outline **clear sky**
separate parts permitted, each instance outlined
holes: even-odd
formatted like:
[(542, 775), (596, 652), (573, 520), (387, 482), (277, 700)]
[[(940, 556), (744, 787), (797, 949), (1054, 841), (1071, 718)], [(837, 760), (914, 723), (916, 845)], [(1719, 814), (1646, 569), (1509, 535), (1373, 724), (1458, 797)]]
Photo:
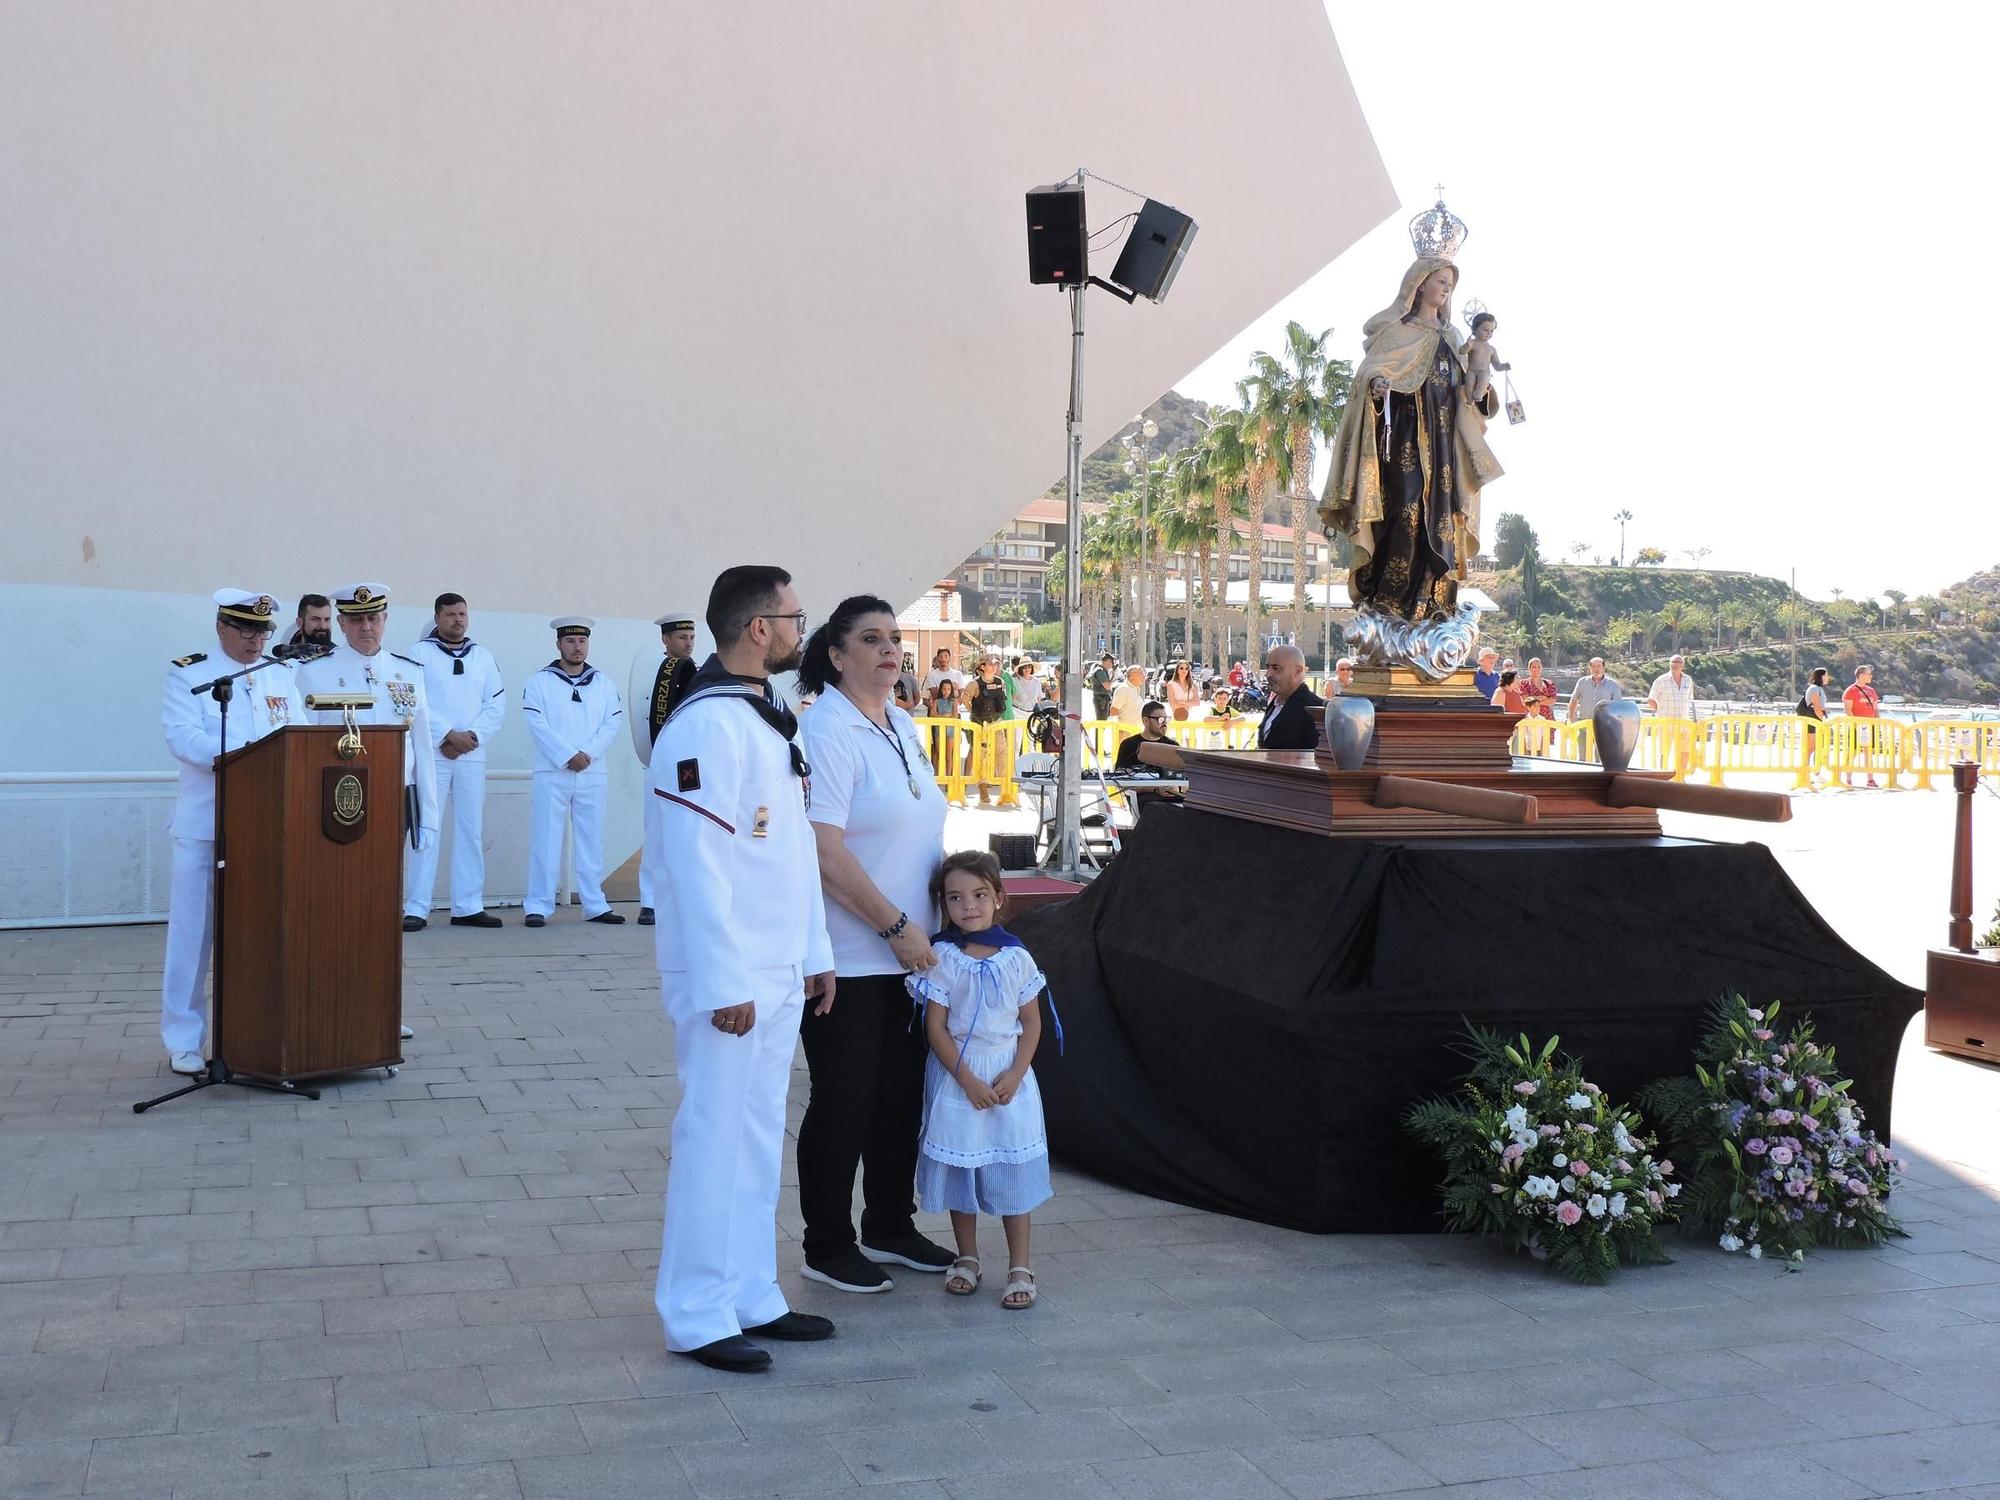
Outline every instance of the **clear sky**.
[(1229, 400), (1253, 349), (1277, 349), (1285, 319), (1334, 330), (1334, 353), (1358, 361), (1362, 321), (1389, 302), (1412, 253), (1405, 226), (1443, 183), (1448, 204), (1469, 226), (1457, 306), (1476, 296), (1501, 320), (1494, 343), (1512, 365), (1528, 422), (1488, 433), (1507, 474), (1484, 491), (1484, 533), (1504, 509), (1526, 513), (1553, 560), (1579, 541), (1609, 557), (1619, 545), (1613, 512), (1629, 507), (1628, 548), (1712, 549), (1706, 565), (1797, 575), (1812, 596), (1929, 592), (2000, 561), (2000, 481), (1993, 458), (1996, 316), (2000, 303), (1984, 264), (1993, 254), (1996, 185), (1990, 159), (2000, 23), (1991, 5), (1714, 5), (1426, 4), (1422, 8), (1328, 0), (1334, 29), (1403, 209), (1175, 387), (1202, 400)]

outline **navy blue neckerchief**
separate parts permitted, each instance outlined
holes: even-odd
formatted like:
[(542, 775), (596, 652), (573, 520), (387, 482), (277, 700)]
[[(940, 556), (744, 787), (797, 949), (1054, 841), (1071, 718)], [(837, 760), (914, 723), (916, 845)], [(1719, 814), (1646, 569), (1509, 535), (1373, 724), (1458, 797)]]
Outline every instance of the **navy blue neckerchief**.
[(475, 643), (469, 636), (454, 646), (440, 639), (434, 626), (421, 640), (432, 644), (454, 661), (453, 675), (464, 675), (464, 659), (474, 647)]
[(693, 702), (708, 697), (735, 697), (748, 704), (767, 725), (787, 742), (792, 769), (803, 785), (806, 802), (809, 808), (811, 768), (796, 742), (797, 717), (773, 691), (769, 679), (732, 673), (723, 666), (718, 655), (712, 653), (692, 678), (668, 717), (668, 724)]
[[(933, 944), (948, 944), (962, 951), (969, 942), (998, 949), (1016, 948), (1026, 950), (1025, 942), (998, 924), (971, 934), (964, 933), (953, 924), (948, 924), (930, 938)], [(1051, 992), (1044, 988), (1057, 1041), (1059, 1056), (1064, 1054), (1065, 1047), (1063, 1027)], [(968, 1028), (966, 1041), (976, 1027), (979, 1006), (976, 1001), (972, 1023)], [(961, 1054), (965, 1043), (960, 1041)]]
[(558, 657), (541, 670), (554, 673), (558, 678), (571, 687), (571, 702), (583, 702), (579, 690), (581, 686), (589, 685), (598, 674), (597, 669), (586, 663), (583, 671), (573, 676), (564, 669), (562, 659)]

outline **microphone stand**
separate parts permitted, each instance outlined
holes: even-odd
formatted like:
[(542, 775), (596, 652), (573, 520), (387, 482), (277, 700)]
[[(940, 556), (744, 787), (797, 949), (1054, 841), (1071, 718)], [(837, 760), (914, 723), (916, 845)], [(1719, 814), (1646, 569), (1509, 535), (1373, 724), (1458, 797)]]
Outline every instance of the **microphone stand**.
[[(141, 1114), (155, 1106), (213, 1086), (226, 1085), (296, 1095), (317, 1101), (319, 1090), (299, 1087), (288, 1081), (274, 1082), (233, 1074), (221, 1054), (221, 1040), (226, 950), (224, 941), (226, 872), (226, 801), (229, 709), (236, 681), (277, 663), (275, 658), (262, 655), (256, 663), (188, 690), (193, 696), (208, 695), (220, 706), (220, 751), (215, 766), (216, 800), (211, 976), (212, 998), (210, 1029), (214, 1051), (204, 1075), (163, 1095), (132, 1105), (134, 1114)], [(321, 648), (312, 654), (295, 657), (294, 661), (312, 660), (331, 653), (331, 648)]]

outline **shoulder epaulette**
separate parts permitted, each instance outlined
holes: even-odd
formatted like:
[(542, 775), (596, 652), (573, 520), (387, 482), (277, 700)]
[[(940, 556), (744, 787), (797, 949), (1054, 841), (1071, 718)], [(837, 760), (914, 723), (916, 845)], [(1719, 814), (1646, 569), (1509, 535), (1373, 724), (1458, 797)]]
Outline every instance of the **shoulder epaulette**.
[(178, 668), (185, 668), (206, 660), (206, 653), (197, 652), (173, 660), (172, 665)]
[(421, 670), (422, 664), (410, 657), (391, 651), (385, 654), (387, 654), (410, 665), (419, 667)]

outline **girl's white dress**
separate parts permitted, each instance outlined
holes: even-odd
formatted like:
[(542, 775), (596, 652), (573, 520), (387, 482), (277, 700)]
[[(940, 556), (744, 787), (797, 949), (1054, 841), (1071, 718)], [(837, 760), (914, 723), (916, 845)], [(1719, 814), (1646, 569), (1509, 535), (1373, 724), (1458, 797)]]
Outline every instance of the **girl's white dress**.
[[(918, 1197), (923, 1210), (1008, 1215), (1029, 1213), (1051, 1196), (1045, 1125), (1039, 1089), (1032, 1069), (1027, 1070), (1011, 1103), (975, 1111), (962, 1088), (932, 1052), (926, 1066), (922, 1136), (917, 1173)], [(953, 944), (936, 945), (937, 966), (927, 973), (909, 975), (905, 983), (916, 1000), (948, 1007), (950, 1033), (959, 1046), (963, 1073), (990, 1083), (1014, 1063), (1021, 1034), (1020, 1007), (1038, 999), (1047, 982), (1027, 950), (1010, 946), (985, 959), (971, 958)]]

